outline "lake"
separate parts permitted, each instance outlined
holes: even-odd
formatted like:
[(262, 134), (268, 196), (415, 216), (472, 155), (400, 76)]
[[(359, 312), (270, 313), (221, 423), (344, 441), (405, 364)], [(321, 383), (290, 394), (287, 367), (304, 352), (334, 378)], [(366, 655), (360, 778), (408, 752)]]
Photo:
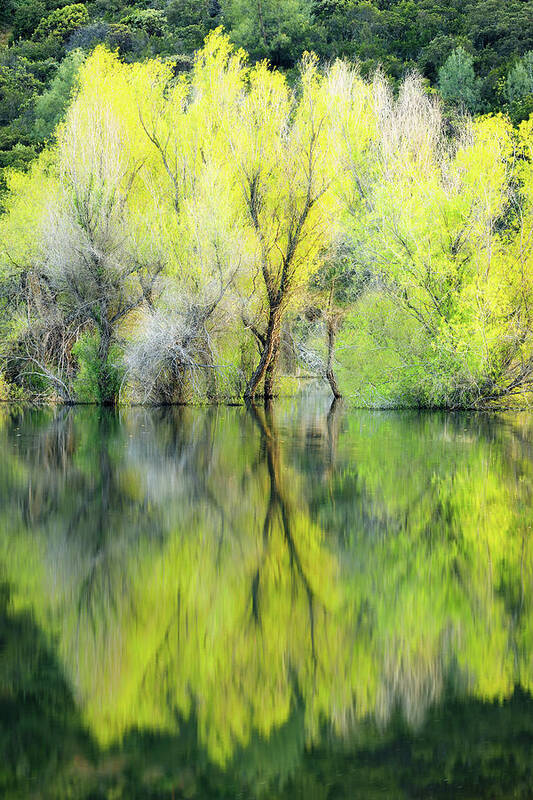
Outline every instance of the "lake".
[(131, 408), (116, 410), (83, 407), (34, 410), (0, 407), (0, 796), (8, 798), (261, 798), (315, 800), (390, 798), (533, 798), (533, 420), (530, 414), (492, 415), (349, 410), (312, 395), (296, 402), (281, 401), (270, 408)]

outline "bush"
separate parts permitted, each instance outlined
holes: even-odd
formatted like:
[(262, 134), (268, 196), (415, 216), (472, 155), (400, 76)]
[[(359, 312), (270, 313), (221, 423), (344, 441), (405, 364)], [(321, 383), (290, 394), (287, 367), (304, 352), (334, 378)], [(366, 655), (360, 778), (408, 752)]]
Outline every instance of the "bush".
[(529, 118), (533, 113), (533, 94), (530, 94), (504, 107), (513, 125), (517, 126), (522, 122), (529, 119)]
[(20, 58), (13, 66), (0, 64), (0, 96), (2, 100), (0, 107), (0, 125), (4, 126), (16, 119), (29, 105), (33, 97), (40, 87), (40, 83), (30, 71), (28, 62)]
[(67, 44), (67, 50), (83, 49), (90, 50), (98, 45), (106, 42), (109, 32), (110, 26), (108, 23), (99, 21), (79, 28), (70, 37)]
[(0, 372), (0, 402), (4, 402), (8, 400), (10, 395), (9, 388), (9, 384), (5, 380), (2, 374)]
[[(82, 402), (95, 402), (100, 403), (117, 402), (124, 370), (120, 364), (120, 352), (117, 346), (112, 347), (106, 364), (102, 364), (99, 357), (99, 350), (100, 338), (98, 333), (82, 335), (73, 347), (72, 352), (78, 362), (79, 370), (74, 382), (73, 388), (77, 399)], [(106, 391), (101, 391), (100, 387), (103, 383)]]
[(26, 399), (25, 393), (23, 388), (7, 381), (4, 376), (0, 373), (0, 402), (20, 402)]
[(119, 24), (112, 24), (109, 28), (107, 43), (111, 50), (118, 50), (120, 54), (130, 54), (139, 55), (147, 44), (147, 36), (142, 30), (135, 30), (125, 25)]
[(148, 37), (145, 31), (138, 28), (133, 28), (124, 24), (112, 24), (100, 21), (82, 27), (75, 31), (69, 39), (67, 45), (67, 50), (81, 49), (90, 50), (100, 44), (105, 44), (112, 50), (117, 50), (122, 54), (138, 54), (142, 52), (148, 41)]

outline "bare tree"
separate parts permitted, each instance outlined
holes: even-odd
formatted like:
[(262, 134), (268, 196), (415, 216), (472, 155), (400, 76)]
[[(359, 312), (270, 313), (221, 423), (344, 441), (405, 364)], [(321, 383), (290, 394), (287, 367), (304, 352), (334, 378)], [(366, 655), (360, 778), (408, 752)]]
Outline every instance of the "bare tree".
[(165, 308), (160, 303), (158, 309), (148, 309), (136, 336), (126, 349), (125, 361), (126, 367), (125, 381), (131, 385), (135, 398), (142, 402), (176, 403), (185, 402), (187, 389), (200, 396), (205, 394), (210, 402), (218, 398), (217, 375), (225, 376), (234, 371), (232, 365), (217, 362), (213, 339), (221, 335), (231, 324), (231, 311), (221, 303), (225, 287), (221, 286), (200, 296), (186, 297), (184, 293), (174, 294), (169, 290)]

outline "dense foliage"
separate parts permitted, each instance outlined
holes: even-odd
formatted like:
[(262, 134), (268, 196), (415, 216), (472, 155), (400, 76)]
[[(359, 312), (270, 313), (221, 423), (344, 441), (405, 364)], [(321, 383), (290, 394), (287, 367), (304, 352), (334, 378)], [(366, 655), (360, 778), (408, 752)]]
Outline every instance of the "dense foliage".
[[(72, 81), (54, 80), (65, 59), (71, 59), (73, 51), (88, 54), (99, 42), (119, 51), (127, 61), (141, 60), (158, 54), (171, 60), (177, 70), (189, 68), (192, 55), (212, 29), (223, 24), (236, 44), (245, 48), (253, 59), (268, 58), (274, 65), (293, 70), (305, 50), (313, 50), (326, 61), (340, 56), (361, 62), (364, 75), (381, 65), (386, 73), (397, 80), (414, 67), (434, 86), (439, 85), (439, 71), (458, 47), (470, 61), (475, 80), (475, 106), (483, 111), (505, 108), (517, 122), (533, 111), (533, 87), (531, 70), (519, 60), (533, 49), (533, 1), (529, 0), (475, 0), (440, 3), (435, 0), (275, 0), (182, 0), (89, 0), (84, 3), (59, 0), (4, 0), (0, 13), (0, 168), (27, 164), (50, 135), (70, 96)], [(447, 81), (457, 84), (459, 97), (471, 106), (472, 87), (461, 88), (461, 70)], [(53, 108), (45, 126), (39, 123), (43, 106), (40, 97), (53, 95)], [(448, 72), (455, 67), (457, 61), (448, 62)]]
[[(294, 87), (264, 61), (251, 66), (225, 35), (215, 30), (195, 58), (193, 69), (177, 78), (173, 63), (156, 58), (130, 65), (100, 46), (85, 61), (77, 50), (62, 65), (48, 94), (39, 99), (43, 127), (48, 111), (58, 117), (57, 95), (72, 86), (77, 69), (77, 92), (55, 137), (27, 172), (9, 172), (5, 214), (0, 221), (3, 373), (13, 392), (28, 390), (35, 396), (108, 402), (124, 399), (161, 402), (275, 395), (278, 376), (315, 376), (328, 381), (334, 394), (348, 393), (364, 404), (468, 407), (526, 399), (533, 382), (532, 279), (533, 235), (533, 118), (516, 128), (503, 115), (447, 118), (438, 99), (428, 94), (417, 75), (405, 77), (396, 94), (382, 74), (366, 81), (352, 64), (339, 60), (322, 70), (315, 55), (304, 55)], [(458, 50), (452, 59), (476, 81), (465, 51)], [(510, 97), (529, 68), (525, 60), (509, 82)], [(451, 98), (454, 88), (444, 65), (440, 80)]]

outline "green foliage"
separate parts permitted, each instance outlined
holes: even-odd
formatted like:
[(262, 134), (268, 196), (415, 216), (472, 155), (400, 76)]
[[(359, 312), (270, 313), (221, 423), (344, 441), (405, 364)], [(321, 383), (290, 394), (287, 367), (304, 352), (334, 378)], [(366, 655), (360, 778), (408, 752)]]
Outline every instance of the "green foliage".
[(72, 348), (72, 352), (77, 360), (79, 368), (73, 387), (77, 400), (92, 403), (114, 403), (118, 400), (123, 373), (119, 359), (119, 351), (116, 346), (111, 347), (106, 361), (102, 363), (100, 352), (100, 337), (96, 334), (83, 334)]
[(533, 95), (533, 51), (529, 51), (517, 63), (509, 73), (506, 81), (505, 90), (506, 97), (510, 102), (514, 102), (523, 98), (528, 95)]
[(33, 37), (36, 41), (43, 40), (50, 36), (56, 38), (62, 42), (78, 28), (85, 24), (89, 21), (89, 14), (85, 5), (81, 3), (76, 3), (57, 9), (47, 16), (43, 18), (35, 30)]
[(25, 394), (22, 388), (7, 382), (2, 374), (0, 372), (0, 402), (6, 402), (15, 403), (25, 401)]
[[(473, 0), (467, 4), (458, 1), (439, 3), (433, 0), (379, 2), (375, 0), (259, 0), (250, 3), (238, 0), (171, 0), (165, 3), (148, 0), (93, 0), (85, 4), (55, 0), (6, 0), (0, 10), (0, 23), (6, 29), (0, 36), (0, 65), (19, 73), (22, 62), (37, 82), (19, 95), (11, 89), (0, 93), (0, 149), (7, 152), (18, 143), (26, 146), (35, 141), (37, 152), (56, 121), (56, 111), (50, 105), (51, 119), (40, 118), (37, 131), (33, 129), (32, 108), (38, 96), (49, 90), (55, 71), (69, 49), (81, 48), (88, 51), (103, 42), (130, 61), (158, 55), (175, 63), (177, 72), (190, 70), (194, 51), (201, 48), (208, 32), (223, 24), (237, 44), (246, 48), (253, 59), (269, 58), (274, 64), (292, 70), (306, 50), (313, 50), (326, 62), (342, 56), (360, 62), (363, 74), (369, 75), (379, 66), (396, 80), (415, 67), (435, 86), (438, 82), (438, 73), (452, 52), (460, 46), (472, 55), (476, 79), (473, 98), (469, 87), (466, 104), (487, 111), (501, 109), (508, 69), (533, 48), (530, 20), (533, 13), (533, 0)], [(527, 94), (503, 105), (515, 124), (527, 118), (532, 102)], [(456, 84), (451, 94), (465, 102)], [(9, 115), (21, 123), (14, 127), (6, 119)]]
[(473, 64), (473, 57), (466, 52), (463, 47), (459, 47), (453, 51), (439, 71), (439, 87), (440, 93), (444, 100), (463, 106), (469, 111), (473, 113), (479, 110), (480, 96), (480, 85), (475, 75)]
[(533, 112), (533, 49), (521, 58), (510, 71), (505, 82), (504, 91), (504, 95), (508, 102), (508, 112), (514, 124), (517, 125), (522, 121), (528, 119)]
[(23, 0), (17, 4), (13, 22), (13, 28), (12, 33), (15, 40), (22, 38), (30, 38), (33, 33), (41, 21), (46, 15), (47, 6), (43, 0), (37, 0), (37, 3), (32, 0)]
[(120, 19), (120, 24), (133, 27), (142, 30), (149, 36), (154, 36), (158, 37), (163, 35), (166, 27), (166, 17), (163, 11), (152, 9), (142, 9), (133, 11)]
[(365, 0), (314, 0), (314, 27), (320, 40), (319, 51), (330, 58), (339, 55), (360, 59), (365, 70), (372, 70), (380, 63), (389, 74), (399, 79), (406, 69), (418, 66), (433, 83), (437, 80), (438, 72), (453, 49), (460, 45), (474, 55), (476, 71), (483, 81), (484, 93), (491, 108), (497, 107), (498, 99), (490, 76), (493, 71), (505, 72), (512, 54), (521, 55), (531, 48), (533, 39), (530, 22), (533, 6), (530, 1), (514, 0), (476, 0), (466, 3), (458, 0), (439, 4), (433, 0), (419, 0), (415, 2), (400, 0), (384, 3)]
[(531, 94), (525, 96), (511, 104), (510, 104), (508, 113), (513, 124), (517, 126), (522, 122), (530, 119), (533, 114), (533, 95)]
[(13, 0), (5, 0), (5, 1), (0, 8), (0, 25), (4, 26), (10, 23), (12, 20), (14, 12), (15, 12), (16, 4)]
[(48, 90), (36, 99), (34, 112), (35, 116), (34, 129), (36, 137), (41, 140), (45, 140), (51, 137), (66, 111), (74, 90), (77, 73), (85, 57), (82, 51), (74, 50), (62, 62)]
[(40, 87), (40, 83), (31, 70), (31, 64), (25, 59), (19, 59), (13, 66), (0, 63), (0, 94), (2, 98), (0, 109), (0, 125), (6, 126), (17, 118), (29, 108), (36, 91)]
[[(531, 126), (525, 123), (518, 135), (505, 117), (483, 118), (467, 127), (453, 151), (444, 132), (442, 116), (436, 105), (405, 84), (389, 113), (399, 115), (382, 142), (383, 158), (368, 186), (363, 218), (354, 216), (355, 257), (367, 264), (375, 276), (374, 287), (351, 310), (344, 339), (338, 346), (345, 351), (344, 362), (359, 402), (382, 405), (465, 406), (502, 401), (508, 390), (520, 398), (520, 363), (529, 364), (532, 341), (530, 324), (526, 321), (519, 337), (505, 310), (507, 303), (521, 305), (517, 292), (530, 293), (529, 269), (524, 273), (522, 265), (530, 264), (533, 256), (529, 238), (533, 216), (529, 200), (531, 188)], [(517, 150), (525, 155), (526, 161), (515, 160)]]
[(167, 18), (170, 29), (175, 36), (179, 50), (189, 53), (202, 46), (205, 38), (211, 29), (216, 27), (219, 10), (213, 8), (204, 0), (170, 0), (166, 7)]
[[(339, 61), (322, 71), (314, 55), (304, 57), (294, 89), (284, 74), (263, 61), (249, 67), (245, 54), (220, 29), (210, 34), (190, 73), (176, 80), (176, 62), (151, 59), (131, 65), (101, 46), (88, 58), (76, 50), (62, 63), (50, 90), (26, 114), (34, 113), (36, 137), (2, 163), (24, 165), (38, 136), (51, 135), (71, 96), (75, 80), (78, 88), (51, 147), (45, 150), (28, 175), (6, 172), (10, 193), (5, 200), (9, 212), (0, 220), (1, 268), (6, 284), (2, 324), (23, 373), (30, 342), (31, 360), (57, 393), (115, 402), (118, 388), (110, 366), (110, 348), (123, 342), (129, 397), (174, 403), (202, 395), (212, 402), (246, 384), (245, 397), (273, 393), (278, 359), (292, 379), (302, 366), (338, 393), (334, 370), (336, 335), (340, 332), (338, 363), (345, 392), (362, 404), (475, 407), (526, 401), (532, 390), (533, 332), (529, 315), (533, 294), (529, 265), (533, 256), (533, 122), (525, 122), (516, 131), (505, 116), (444, 115), (443, 105), (417, 76), (409, 75), (396, 91), (382, 75), (366, 81), (355, 66)], [(446, 100), (473, 106), (480, 95), (471, 57), (456, 48), (440, 71), (440, 91)], [(97, 330), (92, 357), (87, 349), (76, 365), (69, 355), (80, 331)], [(121, 50), (128, 50), (133, 29), (123, 25), (107, 25), (108, 38), (116, 28), (125, 38)], [(20, 58), (19, 91), (31, 80), (30, 66)], [(3, 73), (7, 85), (19, 73), (6, 65)], [(261, 355), (250, 375), (251, 354), (257, 346)], [(14, 130), (23, 119), (8, 120)]]
[(121, 23), (110, 25), (106, 39), (106, 44), (113, 50), (118, 50), (121, 55), (140, 55), (146, 43), (145, 33), (141, 28), (131, 27)]
[(311, 6), (307, 0), (227, 0), (222, 0), (221, 6), (224, 21), (230, 30), (233, 41), (240, 47), (244, 48), (254, 60), (269, 59), (274, 65), (287, 68), (294, 66), (305, 50), (311, 50), (316, 43), (312, 23)]

